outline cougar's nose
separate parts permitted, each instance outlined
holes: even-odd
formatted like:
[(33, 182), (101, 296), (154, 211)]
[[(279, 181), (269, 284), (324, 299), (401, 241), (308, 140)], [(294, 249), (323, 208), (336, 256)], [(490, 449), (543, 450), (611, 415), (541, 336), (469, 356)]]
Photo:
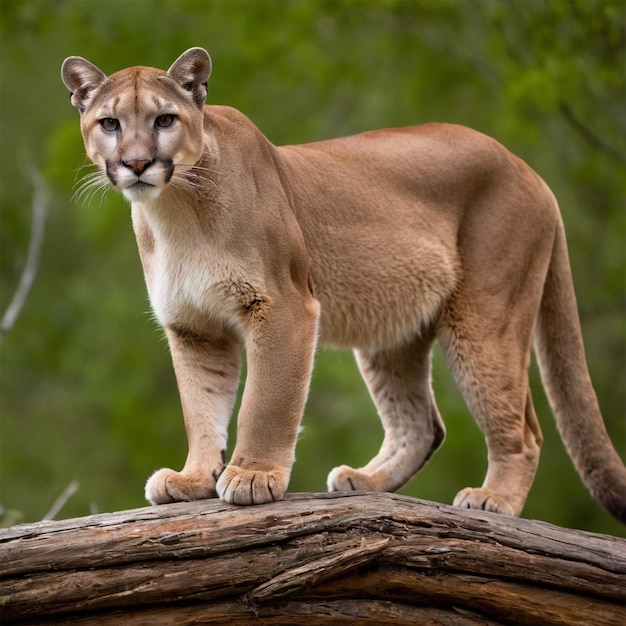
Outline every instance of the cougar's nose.
[(130, 160), (123, 160), (122, 163), (127, 167), (133, 170), (133, 171), (138, 177), (145, 171), (152, 162), (151, 160), (132, 159)]

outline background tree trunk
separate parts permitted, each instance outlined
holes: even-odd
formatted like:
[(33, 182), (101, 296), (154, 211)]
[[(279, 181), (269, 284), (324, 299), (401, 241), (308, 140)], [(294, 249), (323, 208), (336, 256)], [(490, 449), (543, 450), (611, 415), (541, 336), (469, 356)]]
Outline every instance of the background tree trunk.
[(626, 539), (559, 528), (545, 523), (459, 509), (392, 494), (342, 494), (290, 494), (280, 503), (242, 508), (215, 500), (175, 504), (81, 518), (17, 526), (0, 532), (0, 560), (2, 623), (79, 624), (159, 624), (371, 624), (539, 624), (624, 625), (626, 592)]

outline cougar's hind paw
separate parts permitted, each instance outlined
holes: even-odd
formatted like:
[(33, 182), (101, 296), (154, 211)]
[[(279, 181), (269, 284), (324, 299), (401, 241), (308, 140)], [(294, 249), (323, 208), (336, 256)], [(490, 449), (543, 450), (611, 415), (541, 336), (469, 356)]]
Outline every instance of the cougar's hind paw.
[(183, 501), (189, 501), (216, 497), (215, 482), (214, 478), (208, 477), (204, 474), (179, 472), (165, 468), (157, 471), (148, 479), (145, 489), (145, 498), (154, 505)]
[(329, 474), (327, 481), (328, 491), (377, 491), (376, 486), (368, 475), (345, 465), (333, 469)]
[(220, 498), (226, 502), (239, 505), (261, 504), (281, 500), (287, 488), (290, 474), (279, 468), (267, 471), (252, 469), (244, 469), (240, 467), (228, 465), (217, 482), (217, 492)]
[(508, 499), (488, 489), (482, 488), (466, 488), (457, 494), (453, 502), (454, 506), (471, 509), (482, 510), (515, 516), (518, 513)]

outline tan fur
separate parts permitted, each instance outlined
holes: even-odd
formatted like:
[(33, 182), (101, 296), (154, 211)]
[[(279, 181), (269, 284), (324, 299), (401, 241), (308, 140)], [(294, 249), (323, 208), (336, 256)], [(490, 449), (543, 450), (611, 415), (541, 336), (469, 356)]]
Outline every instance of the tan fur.
[[(436, 124), (380, 131), (300, 146), (274, 147), (244, 115), (228, 107), (203, 106), (211, 61), (203, 49), (188, 50), (167, 71), (132, 67), (108, 77), (84, 59), (72, 56), (63, 63), (63, 78), (78, 109), (87, 153), (132, 204), (132, 218), (153, 310), (167, 332), (190, 446), (183, 471), (159, 470), (147, 481), (146, 496), (153, 504), (215, 496), (243, 505), (280, 499), (286, 490), (318, 340), (353, 350), (386, 432), (379, 454), (363, 468), (337, 467), (328, 475), (329, 490), (394, 490), (404, 485), (435, 451), (445, 435), (430, 383), (430, 347), (438, 337), (454, 376), (487, 441), (489, 466), (483, 487), (461, 490), (454, 504), (517, 515), (522, 509), (536, 470), (542, 438), (532, 404), (527, 373), (535, 329), (541, 367), (564, 441), (579, 471), (594, 496), (620, 520), (626, 517), (626, 471), (607, 436), (587, 371), (561, 219), (553, 194), (533, 171), (494, 140), (464, 127)], [(247, 350), (248, 372), (239, 416), (236, 446), (228, 466), (224, 458), (227, 430), (238, 388), (241, 346)]]

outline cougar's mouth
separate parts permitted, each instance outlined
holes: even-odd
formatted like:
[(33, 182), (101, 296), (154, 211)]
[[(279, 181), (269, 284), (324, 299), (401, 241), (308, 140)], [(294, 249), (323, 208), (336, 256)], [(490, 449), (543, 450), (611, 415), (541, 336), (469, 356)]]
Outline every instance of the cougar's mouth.
[(156, 185), (139, 180), (136, 182), (128, 186), (127, 189), (131, 189), (136, 192), (140, 192), (145, 190), (148, 188), (156, 188)]
[(161, 193), (161, 189), (157, 186), (140, 180), (136, 181), (136, 182), (121, 190), (123, 195), (130, 201), (153, 199), (157, 197)]
[(167, 185), (172, 177), (174, 169), (173, 163), (168, 159), (156, 158), (150, 161), (146, 160), (126, 160), (107, 162), (106, 167), (106, 172), (113, 186), (119, 191), (130, 201), (143, 201), (156, 198)]

